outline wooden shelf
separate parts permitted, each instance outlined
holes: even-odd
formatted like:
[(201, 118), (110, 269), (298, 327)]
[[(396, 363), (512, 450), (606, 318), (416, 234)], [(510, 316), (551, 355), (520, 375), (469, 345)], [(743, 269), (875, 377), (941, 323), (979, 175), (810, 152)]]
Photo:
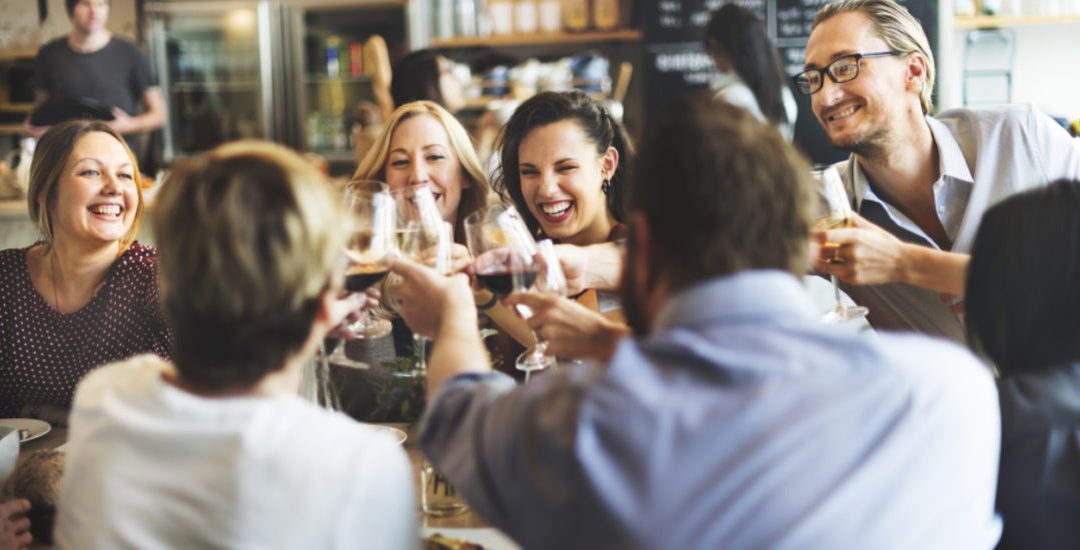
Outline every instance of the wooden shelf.
[(495, 35), (484, 37), (463, 37), (448, 39), (434, 39), (430, 47), (437, 48), (507, 47), (512, 46), (524, 46), (574, 44), (601, 42), (632, 42), (641, 40), (641, 32), (637, 30), (619, 30), (615, 31), (606, 31), (571, 33), (551, 33), (531, 34)]
[(22, 123), (7, 123), (5, 124), (0, 124), (0, 134), (22, 134), (23, 130), (23, 126)]
[(0, 102), (0, 112), (6, 112), (29, 113), (33, 110), (34, 104), (32, 103), (6, 103)]
[(957, 16), (954, 20), (954, 28), (963, 29), (974, 29), (1042, 25), (1075, 24), (1080, 24), (1080, 15), (1061, 15), (1059, 16), (1021, 16), (1009, 17), (987, 16)]
[(24, 50), (0, 50), (0, 62), (3, 62), (22, 59), (32, 59), (36, 57), (37, 51), (26, 49)]

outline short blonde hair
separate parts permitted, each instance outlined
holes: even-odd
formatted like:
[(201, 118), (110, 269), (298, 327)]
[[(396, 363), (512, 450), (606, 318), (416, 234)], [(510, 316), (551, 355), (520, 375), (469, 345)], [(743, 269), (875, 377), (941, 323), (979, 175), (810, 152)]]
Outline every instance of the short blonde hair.
[(421, 100), (404, 104), (397, 108), (369, 151), (359, 165), (354, 175), (354, 179), (377, 180), (385, 181), (386, 177), (385, 169), (389, 154), (391, 140), (395, 131), (405, 121), (419, 115), (429, 115), (436, 119), (447, 133), (450, 145), (462, 168), (462, 176), (469, 181), (470, 185), (462, 191), (461, 201), (458, 208), (458, 218), (454, 223), (455, 237), (459, 240), (464, 238), (463, 221), (470, 214), (486, 206), (489, 200), (491, 188), (468, 134), (458, 120), (442, 107), (431, 101)]
[(61, 178), (65, 171), (72, 152), (81, 138), (89, 133), (98, 132), (110, 135), (119, 142), (130, 159), (136, 179), (136, 186), (138, 201), (132, 225), (128, 232), (120, 239), (121, 252), (127, 249), (136, 239), (143, 214), (143, 201), (142, 188), (138, 181), (139, 175), (137, 159), (121, 135), (104, 122), (93, 120), (72, 120), (52, 126), (41, 138), (35, 149), (31, 165), (27, 197), (28, 215), (36, 224), (42, 239), (47, 245), (52, 246), (55, 237), (52, 221), (52, 215), (56, 204), (58, 188)]
[(340, 198), (326, 178), (300, 155), (280, 145), (252, 140), (225, 144), (208, 153), (178, 162), (162, 189), (152, 224), (159, 253), (161, 289), (164, 310), (176, 337), (175, 361), (184, 379), (208, 388), (244, 387), (255, 383), (268, 373), (281, 368), (290, 355), (300, 349), (308, 337), (324, 292), (340, 284), (338, 268), (349, 231)]
[(920, 95), (923, 114), (929, 114), (933, 109), (932, 97), (936, 72), (935, 63), (926, 34), (921, 25), (906, 8), (891, 0), (837, 0), (822, 7), (815, 17), (813, 24), (814, 28), (834, 16), (850, 12), (858, 12), (863, 14), (871, 21), (878, 36), (884, 41), (890, 49), (908, 54), (914, 53), (922, 57), (926, 64), (926, 73)]

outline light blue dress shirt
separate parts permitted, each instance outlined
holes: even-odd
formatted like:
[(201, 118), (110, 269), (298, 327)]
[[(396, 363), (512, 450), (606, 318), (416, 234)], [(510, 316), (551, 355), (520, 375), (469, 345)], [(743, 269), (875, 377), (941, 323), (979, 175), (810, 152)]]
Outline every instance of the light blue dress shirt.
[[(969, 253), (983, 215), (988, 208), (1015, 193), (1047, 185), (1059, 179), (1080, 179), (1080, 143), (1052, 120), (1028, 104), (981, 110), (956, 109), (926, 118), (938, 152), (940, 177), (932, 186), (938, 216), (952, 243), (951, 252)], [(901, 283), (867, 286), (842, 284), (842, 289), (858, 303), (869, 308), (869, 320), (876, 329), (909, 330), (944, 337), (960, 342), (966, 341), (962, 316), (951, 312), (959, 300), (943, 301), (941, 293)], [(836, 165), (857, 210), (863, 216), (905, 240), (941, 249), (927, 234), (899, 210), (878, 196), (860, 166), (852, 158)]]
[(798, 280), (786, 272), (747, 272), (701, 284), (671, 297), (646, 340), (623, 339), (609, 365), (592, 364), (539, 374), (521, 388), (503, 374), (462, 375), (446, 382), (430, 405), (420, 430), (420, 447), (485, 519), (527, 548), (564, 550), (571, 548), (669, 549), (760, 548), (988, 549), (997, 541), (1001, 526), (993, 511), (999, 444), (997, 394), (988, 370), (961, 347), (913, 335), (885, 335), (870, 339), (820, 324)]

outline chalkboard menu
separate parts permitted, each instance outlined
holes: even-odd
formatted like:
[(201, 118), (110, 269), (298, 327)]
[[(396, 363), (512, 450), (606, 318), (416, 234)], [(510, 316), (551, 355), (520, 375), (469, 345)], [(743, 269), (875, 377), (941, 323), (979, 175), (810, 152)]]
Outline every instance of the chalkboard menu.
[[(791, 77), (801, 71), (805, 60), (805, 48), (816, 12), (829, 0), (653, 0), (644, 2), (643, 25), (646, 95), (646, 114), (660, 113), (668, 103), (693, 89), (706, 88), (715, 76), (715, 69), (703, 45), (704, 32), (713, 11), (730, 2), (754, 11), (762, 17), (772, 38), (777, 46), (787, 74)], [(795, 127), (795, 143), (816, 163), (834, 162), (846, 158), (847, 154), (830, 147), (811, 110), (809, 97), (795, 92), (799, 112)], [(937, 16), (937, 0), (898, 0), (921, 22), (936, 56)]]

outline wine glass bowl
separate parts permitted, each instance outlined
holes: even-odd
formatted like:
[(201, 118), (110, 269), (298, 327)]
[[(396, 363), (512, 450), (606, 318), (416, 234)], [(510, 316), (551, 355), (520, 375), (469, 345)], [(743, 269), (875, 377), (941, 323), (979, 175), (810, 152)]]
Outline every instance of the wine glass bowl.
[[(397, 248), (402, 255), (413, 260), (431, 267), (444, 276), (449, 274), (451, 263), (451, 247), (453, 243), (453, 227), (443, 220), (436, 204), (433, 192), (429, 186), (422, 184), (392, 190), (392, 195), (397, 215), (396, 236)], [(430, 339), (414, 333), (413, 340), (417, 365), (413, 375), (422, 375), (427, 371), (426, 350)]]

